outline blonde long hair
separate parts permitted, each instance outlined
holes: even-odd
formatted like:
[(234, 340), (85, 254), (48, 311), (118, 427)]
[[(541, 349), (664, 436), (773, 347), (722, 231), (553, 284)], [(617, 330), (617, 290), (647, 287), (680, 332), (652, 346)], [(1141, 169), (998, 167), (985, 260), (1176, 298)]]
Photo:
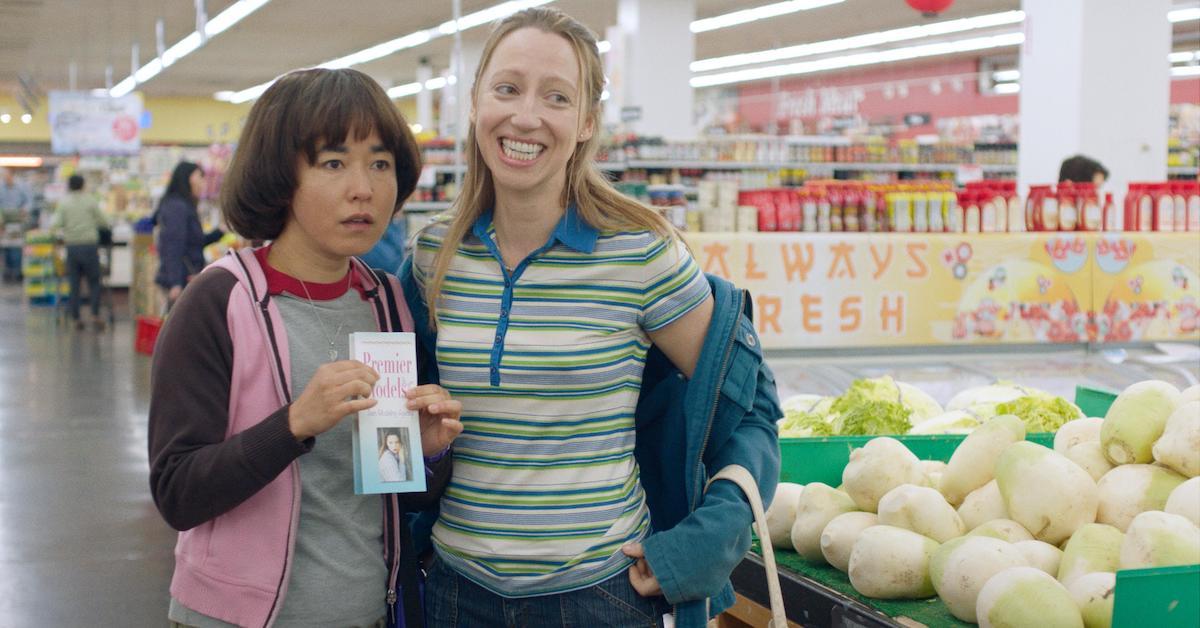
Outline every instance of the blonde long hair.
[[(475, 104), (481, 79), (500, 41), (513, 32), (527, 27), (562, 36), (573, 47), (580, 69), (583, 115), (596, 131), (586, 140), (578, 143), (567, 165), (567, 175), (562, 204), (574, 203), (582, 220), (600, 231), (649, 230), (671, 238), (678, 238), (678, 233), (668, 221), (655, 211), (616, 190), (594, 163), (600, 137), (601, 100), (605, 79), (595, 37), (589, 29), (573, 18), (554, 8), (538, 7), (517, 12), (497, 23), (485, 44), (472, 86), (471, 102)], [(471, 123), (467, 137), (466, 172), (460, 194), (453, 206), (447, 232), (435, 257), (425, 291), (431, 328), (436, 328), (438, 304), (446, 273), (464, 238), (480, 215), (495, 204), (493, 180), (477, 143), (475, 125)]]

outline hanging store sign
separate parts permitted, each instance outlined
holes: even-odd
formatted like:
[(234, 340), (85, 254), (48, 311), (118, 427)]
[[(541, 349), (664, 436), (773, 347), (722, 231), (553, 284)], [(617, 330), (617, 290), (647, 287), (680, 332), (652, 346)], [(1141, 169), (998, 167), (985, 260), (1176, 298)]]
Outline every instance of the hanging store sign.
[(117, 98), (98, 96), (85, 92), (53, 91), (49, 95), (49, 109), (52, 151), (56, 154), (111, 154), (124, 155), (135, 154), (140, 151), (140, 121), (144, 110), (140, 94), (131, 94)]
[(702, 270), (734, 281), (753, 294), (756, 326), (765, 347), (779, 349), (941, 345), (1126, 342), (1200, 339), (1200, 251), (1195, 246), (1195, 234), (1107, 234), (1083, 233), (975, 234), (903, 234), (775, 233), (725, 234), (691, 233), (686, 236)]

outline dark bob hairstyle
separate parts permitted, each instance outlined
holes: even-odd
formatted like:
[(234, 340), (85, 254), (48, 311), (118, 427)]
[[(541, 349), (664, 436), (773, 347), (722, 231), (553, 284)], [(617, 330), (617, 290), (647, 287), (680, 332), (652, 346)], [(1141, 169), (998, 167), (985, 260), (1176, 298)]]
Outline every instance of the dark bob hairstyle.
[(318, 69), (295, 70), (279, 78), (257, 101), (251, 109), (222, 186), (221, 207), (227, 224), (242, 237), (252, 240), (274, 240), (282, 231), (288, 218), (293, 197), (299, 183), (298, 174), (299, 156), (314, 166), (319, 146), (344, 143), (353, 130), (355, 140), (361, 141), (375, 130), (386, 149), (394, 155), (397, 186), (396, 212), (414, 189), (421, 170), (419, 151), (411, 131), (393, 103), (376, 81), (360, 71), (349, 69)]

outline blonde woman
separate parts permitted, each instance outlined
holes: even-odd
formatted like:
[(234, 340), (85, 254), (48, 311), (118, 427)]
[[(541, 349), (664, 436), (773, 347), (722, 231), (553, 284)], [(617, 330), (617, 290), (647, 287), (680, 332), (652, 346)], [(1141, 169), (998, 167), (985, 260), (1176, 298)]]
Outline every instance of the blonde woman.
[(424, 344), (438, 357), (428, 381), (439, 381), (463, 406), (464, 431), (453, 450), (454, 470), (431, 533), (436, 554), (427, 578), (426, 624), (440, 626), (658, 625), (672, 613), (678, 626), (700, 626), (734, 601), (727, 577), (749, 546), (751, 510), (737, 486), (720, 481), (704, 492), (705, 478), (730, 462), (753, 472), (768, 500), (774, 489), (780, 463), (774, 421), (782, 414), (752, 326), (744, 313), (745, 297), (726, 282), (707, 280), (676, 233), (661, 216), (614, 190), (594, 166), (604, 78), (593, 33), (556, 9), (538, 8), (517, 13), (498, 24), (486, 43), (472, 89), (466, 179), (452, 214), (420, 232), (414, 256), (402, 269), (402, 281)]

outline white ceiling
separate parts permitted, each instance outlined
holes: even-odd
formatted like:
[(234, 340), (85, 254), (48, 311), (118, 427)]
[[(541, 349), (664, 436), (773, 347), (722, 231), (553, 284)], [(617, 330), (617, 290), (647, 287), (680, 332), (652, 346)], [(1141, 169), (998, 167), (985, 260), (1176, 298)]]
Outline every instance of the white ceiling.
[[(246, 89), (294, 68), (314, 65), (411, 32), (432, 27), (453, 18), (450, 0), (275, 0), (138, 88), (149, 96), (210, 96), (214, 91)], [(0, 0), (0, 93), (13, 92), (19, 75), (32, 76), (41, 91), (67, 88), (70, 64), (77, 64), (77, 89), (104, 87), (106, 66), (112, 65), (114, 83), (129, 75), (132, 42), (139, 42), (143, 64), (155, 56), (155, 21), (163, 18), (167, 47), (195, 29), (194, 0)], [(844, 3), (696, 35), (696, 59), (822, 40), (878, 30), (919, 24), (927, 20), (900, 0), (848, 0)], [(444, 38), (359, 66), (386, 86), (414, 81), (419, 58), (427, 57), (436, 69), (448, 66), (453, 37)], [(584, 22), (603, 37), (604, 29), (616, 22), (618, 0), (559, 0), (553, 4)], [(1019, 8), (1021, 0), (957, 0), (942, 18), (965, 17)], [(696, 0), (696, 18), (709, 17), (769, 3), (773, 0)], [(496, 4), (499, 0), (461, 0), (464, 15)], [(204, 0), (210, 17), (233, 4), (233, 0)], [(483, 40), (489, 30), (484, 26), (463, 33), (464, 40)]]

